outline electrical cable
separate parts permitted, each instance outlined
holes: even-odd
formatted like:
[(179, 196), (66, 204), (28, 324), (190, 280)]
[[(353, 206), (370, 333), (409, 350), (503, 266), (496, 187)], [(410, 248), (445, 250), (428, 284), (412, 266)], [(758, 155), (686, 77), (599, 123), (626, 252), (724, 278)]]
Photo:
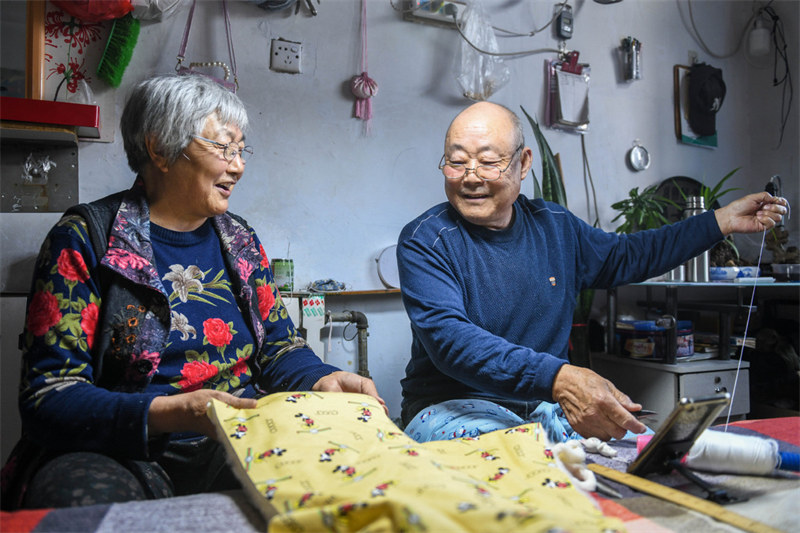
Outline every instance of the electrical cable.
[(599, 227), (599, 209), (598, 209), (596, 192), (588, 160), (588, 156), (585, 144), (585, 136), (581, 134), (581, 147), (583, 163), (584, 179), (584, 184), (587, 196), (587, 212), (591, 219), (590, 208), (591, 204), (589, 202), (589, 188), (587, 185), (587, 175), (588, 177), (588, 183), (591, 188), (593, 204), (594, 204), (595, 217), (592, 226), (595, 227)]
[[(542, 53), (562, 53), (565, 51), (551, 48), (546, 48), (513, 52), (493, 52), (482, 49), (478, 47), (467, 38), (463, 32), (457, 20), (457, 12), (451, 13), (455, 27), (460, 35), (472, 48), (481, 53), (492, 56), (520, 56), (537, 54)], [(540, 28), (527, 33), (519, 33), (492, 26), (494, 30), (509, 34), (518, 37), (528, 37), (540, 32), (547, 28), (553, 23), (568, 4), (568, 0), (565, 0), (559, 4), (560, 8), (546, 24)], [(390, 5), (395, 11), (399, 11), (403, 13), (409, 13), (421, 9), (421, 6), (414, 7), (409, 9), (399, 8), (394, 4), (393, 0), (389, 0)]]
[[(767, 14), (773, 23), (772, 34), (775, 51), (773, 67), (773, 86), (783, 85), (781, 103), (781, 117), (780, 134), (778, 148), (782, 145), (785, 129), (788, 122), (793, 101), (793, 87), (787, 51), (787, 45), (785, 37), (783, 24), (780, 18), (772, 7), (768, 3), (761, 11)], [(782, 78), (778, 81), (778, 57), (782, 59), (785, 71)], [(788, 104), (786, 99), (788, 89)]]
[(347, 327), (352, 325), (355, 323), (349, 322), (344, 326), (344, 327), (342, 331), (342, 339), (348, 342), (349, 342), (353, 340), (357, 337), (358, 333), (359, 332), (354, 333), (352, 337), (348, 338), (347, 339), (346, 332)]
[(546, 24), (540, 28), (532, 30), (531, 32), (525, 33), (520, 33), (509, 30), (502, 29), (496, 26), (491, 27), (496, 30), (507, 34), (513, 37), (527, 37), (532, 36), (543, 31), (549, 27), (558, 17), (568, 4), (568, 0), (566, 0), (558, 4), (560, 8)]
[[(793, 102), (793, 88), (783, 23), (775, 10), (771, 5), (775, 0), (770, 0), (762, 7), (757, 9), (745, 23), (734, 50), (726, 54), (718, 54), (711, 50), (702, 38), (694, 19), (692, 4), (692, 0), (687, 0), (688, 11), (693, 37), (701, 46), (706, 53), (715, 58), (720, 59), (728, 58), (738, 53), (746, 36), (751, 29), (751, 24), (755, 24), (757, 20), (766, 16), (772, 23), (771, 33), (774, 47), (773, 76), (773, 87), (782, 86), (781, 100), (780, 133), (777, 148), (781, 147)], [(779, 57), (784, 67), (784, 72), (782, 78), (778, 79)]]
[(480, 48), (470, 41), (463, 32), (456, 18), (456, 14), (453, 14), (454, 24), (459, 34), (468, 45), (477, 51), (483, 54), (493, 56), (516, 56), (531, 55), (543, 53), (562, 53), (563, 50), (548, 48), (537, 49), (513, 52), (492, 52)]
[(726, 54), (717, 54), (710, 49), (703, 40), (697, 27), (694, 19), (692, 5), (692, 0), (687, 0), (690, 23), (694, 34), (693, 36), (701, 46), (706, 53), (715, 58), (719, 59), (723, 59), (731, 57), (737, 53), (741, 47), (746, 33), (751, 23), (759, 16), (759, 12), (754, 13), (745, 24), (739, 37), (739, 39), (735, 49), (731, 52)]

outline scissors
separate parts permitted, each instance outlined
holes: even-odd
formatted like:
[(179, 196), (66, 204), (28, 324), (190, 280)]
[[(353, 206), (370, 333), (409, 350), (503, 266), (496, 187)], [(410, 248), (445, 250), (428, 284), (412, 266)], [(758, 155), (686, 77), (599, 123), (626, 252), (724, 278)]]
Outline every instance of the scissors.
[(656, 416), (657, 414), (655, 411), (643, 409), (642, 410), (634, 412), (631, 413), (639, 420), (650, 418)]

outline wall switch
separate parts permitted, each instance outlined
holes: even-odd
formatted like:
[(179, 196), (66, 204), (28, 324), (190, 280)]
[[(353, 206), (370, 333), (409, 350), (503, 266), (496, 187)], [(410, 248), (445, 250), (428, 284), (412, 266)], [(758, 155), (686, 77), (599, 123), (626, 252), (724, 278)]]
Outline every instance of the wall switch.
[(299, 42), (295, 42), (282, 39), (272, 39), (271, 43), (270, 62), (270, 69), (277, 72), (296, 73), (301, 73), (302, 44)]

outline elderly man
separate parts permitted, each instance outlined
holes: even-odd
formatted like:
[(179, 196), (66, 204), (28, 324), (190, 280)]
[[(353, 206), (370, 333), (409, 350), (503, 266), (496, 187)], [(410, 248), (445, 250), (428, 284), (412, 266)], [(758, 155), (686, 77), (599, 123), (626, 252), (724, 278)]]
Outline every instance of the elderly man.
[(397, 255), (403, 300), (411, 322), (413, 336), (412, 355), (402, 382), (403, 395), (402, 416), (408, 434), (419, 441), (439, 440), (479, 434), (532, 421), (543, 422), (551, 441), (594, 436), (605, 440), (647, 430), (633, 414), (642, 407), (591, 370), (567, 364), (567, 345), (577, 293), (586, 288), (607, 288), (643, 280), (663, 273), (704, 251), (730, 233), (761, 232), (774, 226), (786, 212), (786, 201), (764, 192), (748, 195), (724, 207), (654, 231), (620, 235), (593, 228), (559, 205), (520, 196), (520, 187), (532, 164), (532, 150), (525, 145), (519, 117), (503, 106), (482, 101), (467, 108), (455, 118), (448, 129), (440, 169), (444, 175), (447, 201), (428, 210), (406, 226), (399, 237)]

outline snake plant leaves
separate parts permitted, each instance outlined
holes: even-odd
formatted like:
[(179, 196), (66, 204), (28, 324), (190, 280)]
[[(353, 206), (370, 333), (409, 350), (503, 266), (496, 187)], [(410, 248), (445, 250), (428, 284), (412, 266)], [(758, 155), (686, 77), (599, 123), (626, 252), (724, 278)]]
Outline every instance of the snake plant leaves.
[(520, 106), (524, 114), (528, 120), (533, 130), (536, 140), (542, 162), (542, 175), (541, 190), (532, 169), (534, 180), (534, 190), (536, 196), (540, 195), (544, 199), (558, 204), (567, 207), (567, 200), (562, 178), (553, 154), (538, 124), (527, 112), (524, 107)]

